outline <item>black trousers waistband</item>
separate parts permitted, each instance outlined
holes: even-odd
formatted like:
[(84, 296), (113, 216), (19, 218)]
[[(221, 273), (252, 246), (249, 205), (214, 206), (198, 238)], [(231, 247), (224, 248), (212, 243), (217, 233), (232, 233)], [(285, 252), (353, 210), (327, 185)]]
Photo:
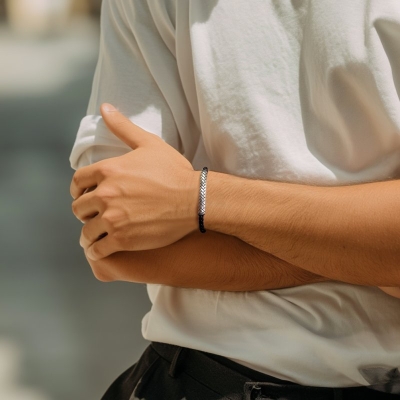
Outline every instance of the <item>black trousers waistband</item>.
[(219, 393), (226, 393), (227, 399), (236, 400), (278, 399), (284, 400), (377, 400), (400, 399), (400, 396), (383, 393), (364, 387), (340, 388), (332, 388), (304, 386), (272, 377), (238, 364), (226, 358), (182, 347), (153, 342), (151, 346), (159, 355), (170, 364), (169, 375), (174, 378), (179, 378), (180, 373), (184, 372)]

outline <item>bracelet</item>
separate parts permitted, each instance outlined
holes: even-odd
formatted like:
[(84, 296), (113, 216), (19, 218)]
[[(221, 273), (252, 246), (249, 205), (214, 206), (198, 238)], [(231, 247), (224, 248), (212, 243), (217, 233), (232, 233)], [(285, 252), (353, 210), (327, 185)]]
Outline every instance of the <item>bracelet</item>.
[(205, 233), (206, 229), (204, 227), (204, 220), (206, 201), (206, 177), (207, 179), (208, 168), (204, 167), (201, 173), (200, 180), (199, 202), (198, 214), (199, 218), (199, 226), (200, 232)]

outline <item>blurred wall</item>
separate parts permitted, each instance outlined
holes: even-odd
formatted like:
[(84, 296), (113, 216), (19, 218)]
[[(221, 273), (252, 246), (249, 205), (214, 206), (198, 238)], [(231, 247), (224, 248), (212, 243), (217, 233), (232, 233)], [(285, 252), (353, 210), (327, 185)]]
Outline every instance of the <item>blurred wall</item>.
[(141, 319), (150, 307), (144, 286), (119, 282), (101, 283), (95, 279), (78, 243), (81, 225), (72, 214), (69, 187), (73, 172), (70, 168), (68, 159), (81, 118), (85, 115), (97, 56), (99, 33), (98, 18), (100, 1), (90, 1), (79, 6), (71, 3), (64, 26), (35, 33), (15, 29), (5, 17), (4, 0), (0, 4), (0, 221), (1, 225), (0, 246), (0, 400), (86, 400), (99, 399), (113, 379), (136, 360), (147, 344), (141, 337), (140, 327)]

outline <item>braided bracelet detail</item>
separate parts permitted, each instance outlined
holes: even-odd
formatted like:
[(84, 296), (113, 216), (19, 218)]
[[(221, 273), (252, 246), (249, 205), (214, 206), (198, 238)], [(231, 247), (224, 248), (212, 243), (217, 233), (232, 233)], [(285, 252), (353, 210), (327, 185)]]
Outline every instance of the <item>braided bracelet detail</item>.
[(202, 170), (200, 177), (199, 203), (198, 211), (199, 221), (199, 229), (201, 233), (205, 233), (207, 231), (204, 227), (204, 218), (206, 206), (206, 182), (208, 170), (207, 166), (206, 168), (205, 166)]

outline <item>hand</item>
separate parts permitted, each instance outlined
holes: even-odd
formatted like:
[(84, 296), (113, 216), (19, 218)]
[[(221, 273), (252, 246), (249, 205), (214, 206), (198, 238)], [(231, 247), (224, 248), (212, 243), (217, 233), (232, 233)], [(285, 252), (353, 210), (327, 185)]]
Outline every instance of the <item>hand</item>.
[(82, 229), (80, 243), (88, 257), (94, 260), (99, 260), (115, 252), (145, 250), (163, 247), (175, 242), (191, 232), (197, 229), (197, 212), (200, 171), (194, 171), (190, 162), (177, 151), (156, 135), (148, 132), (135, 125), (112, 106), (107, 104), (102, 104), (101, 111), (104, 121), (110, 131), (134, 150), (122, 156), (104, 160), (79, 169), (74, 175), (71, 185), (71, 194), (74, 199), (72, 206), (73, 212), (78, 219), (85, 223)]

